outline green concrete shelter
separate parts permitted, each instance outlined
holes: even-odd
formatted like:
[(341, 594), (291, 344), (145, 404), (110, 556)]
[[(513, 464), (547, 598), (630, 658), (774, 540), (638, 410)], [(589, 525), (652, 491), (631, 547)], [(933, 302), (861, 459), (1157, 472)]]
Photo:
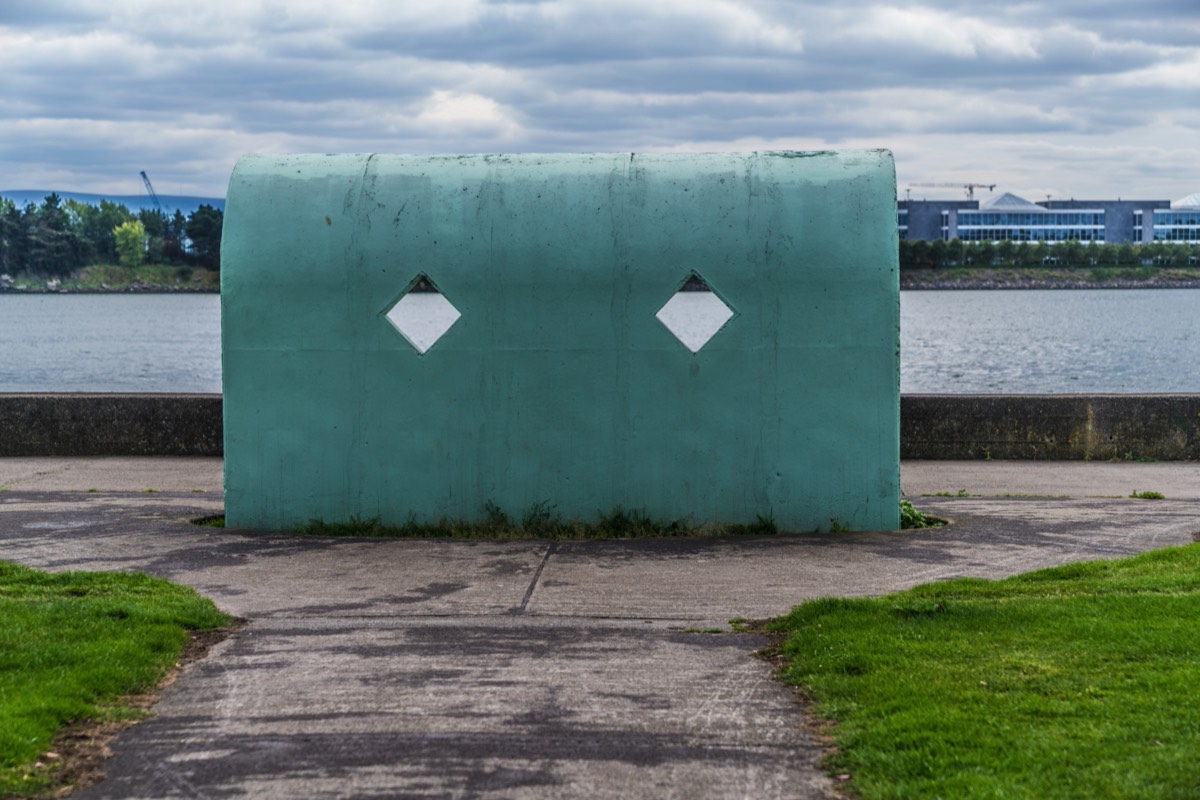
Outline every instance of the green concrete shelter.
[(482, 518), (490, 504), (518, 518), (539, 505), (585, 521), (620, 507), (661, 519), (745, 523), (769, 516), (781, 530), (892, 529), (899, 523), (899, 303), (894, 165), (888, 151), (697, 154), (497, 155), (488, 156), (300, 155), (246, 157), (237, 164), (228, 190), (222, 251), (222, 300), (226, 519), (229, 526), (280, 530), (318, 519), (378, 518), (386, 523)]

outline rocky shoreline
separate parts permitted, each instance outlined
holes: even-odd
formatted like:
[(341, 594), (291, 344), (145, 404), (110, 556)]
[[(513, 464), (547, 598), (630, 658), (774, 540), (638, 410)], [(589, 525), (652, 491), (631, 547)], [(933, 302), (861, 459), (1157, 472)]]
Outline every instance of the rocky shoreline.
[(66, 275), (50, 276), (43, 274), (0, 274), (0, 294), (158, 294), (175, 293), (198, 294), (219, 293), (219, 274), (214, 270), (186, 265), (169, 265), (153, 264), (130, 267), (107, 264), (98, 264), (86, 267)]
[(1107, 280), (1097, 281), (1081, 280), (1067, 281), (1045, 280), (990, 280), (968, 279), (926, 280), (906, 280), (902, 275), (899, 286), (903, 290), (994, 290), (1047, 289), (1076, 290), (1099, 289), (1200, 289), (1200, 280)]
[[(1007, 277), (982, 276), (975, 278), (956, 277), (900, 272), (900, 290), (1015, 290), (1026, 289), (1049, 290), (1126, 289), (1200, 289), (1200, 279), (1161, 278), (1153, 277), (1147, 279), (1111, 278), (1106, 279)], [(210, 286), (168, 285), (137, 283), (119, 287), (18, 286), (0, 283), (0, 294), (219, 294), (219, 288)]]
[(84, 288), (8, 287), (0, 286), (0, 295), (6, 294), (21, 295), (73, 294), (219, 294), (220, 290), (216, 288), (202, 287), (190, 287), (186, 286), (176, 287), (156, 285), (132, 285), (127, 287), (111, 288)]

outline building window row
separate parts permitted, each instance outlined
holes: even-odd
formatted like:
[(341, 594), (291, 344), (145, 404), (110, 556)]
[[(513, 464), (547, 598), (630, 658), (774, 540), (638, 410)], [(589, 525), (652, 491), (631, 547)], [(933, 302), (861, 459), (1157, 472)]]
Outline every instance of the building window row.
[(1066, 227), (1050, 228), (972, 228), (964, 229), (960, 227), (958, 231), (958, 238), (965, 242), (994, 241), (1035, 242), (1041, 241), (1052, 242), (1070, 241), (1093, 242), (1105, 242), (1105, 232), (1103, 228), (1070, 228)]
[(1095, 226), (1104, 227), (1106, 214), (1102, 211), (1025, 213), (1021, 212), (988, 212), (960, 211), (958, 215), (959, 225), (973, 225), (994, 227), (1033, 226), (1043, 227), (1052, 226)]
[(1162, 227), (1155, 225), (1154, 236), (1155, 241), (1180, 242), (1191, 243), (1196, 244), (1200, 243), (1200, 227), (1195, 228), (1179, 227)]
[(1154, 224), (1155, 228), (1162, 226), (1200, 226), (1200, 209), (1185, 211), (1154, 211)]
[(1042, 205), (1031, 204), (1018, 197), (1006, 195), (982, 205), (950, 201), (940, 207), (938, 201), (907, 201), (915, 208), (914, 224), (910, 225), (909, 207), (899, 206), (897, 219), (900, 238), (950, 241), (955, 238), (968, 242), (1060, 242), (1071, 241), (1104, 243), (1108, 241), (1142, 243), (1149, 241), (1200, 244), (1200, 193), (1173, 204), (1166, 200), (1066, 202)]

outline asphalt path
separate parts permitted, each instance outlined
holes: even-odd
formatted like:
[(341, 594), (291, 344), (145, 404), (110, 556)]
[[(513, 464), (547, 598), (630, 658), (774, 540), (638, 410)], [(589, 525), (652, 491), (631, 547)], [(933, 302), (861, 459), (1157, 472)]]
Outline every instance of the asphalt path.
[[(823, 749), (797, 696), (771, 679), (769, 664), (753, 655), (766, 640), (733, 630), (730, 619), (774, 617), (809, 597), (874, 595), (958, 576), (999, 577), (1072, 561), (1115, 557), (1195, 541), (1200, 533), (1200, 465), (1175, 463), (904, 462), (902, 486), (919, 508), (952, 521), (947, 528), (919, 531), (670, 540), (535, 542), (335, 539), (197, 527), (188, 520), (222, 511), (220, 459), (0, 459), (0, 558), (48, 570), (141, 570), (195, 587), (247, 623), (164, 691), (155, 716), (119, 736), (104, 779), (77, 798), (385, 797), (582, 798), (829, 798), (837, 785), (818, 768)], [(1132, 491), (1161, 491), (1167, 500), (1129, 499)]]

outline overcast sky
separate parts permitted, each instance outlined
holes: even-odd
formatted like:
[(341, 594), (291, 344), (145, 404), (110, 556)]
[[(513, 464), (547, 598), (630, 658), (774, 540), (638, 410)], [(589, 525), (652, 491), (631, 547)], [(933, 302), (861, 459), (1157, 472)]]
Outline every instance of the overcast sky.
[[(1200, 0), (1105, 0), (865, 2), (858, 0), (496, 0), (0, 0), (0, 188), (136, 194), (143, 190), (138, 171), (147, 170), (160, 194), (223, 196), (234, 162), (242, 154), (285, 152), (404, 152), (687, 151), (887, 147), (895, 153), (900, 197), (915, 182), (991, 183), (1032, 200), (1053, 197), (1175, 199), (1200, 190)], [(959, 189), (912, 187), (912, 197), (960, 198)]]

